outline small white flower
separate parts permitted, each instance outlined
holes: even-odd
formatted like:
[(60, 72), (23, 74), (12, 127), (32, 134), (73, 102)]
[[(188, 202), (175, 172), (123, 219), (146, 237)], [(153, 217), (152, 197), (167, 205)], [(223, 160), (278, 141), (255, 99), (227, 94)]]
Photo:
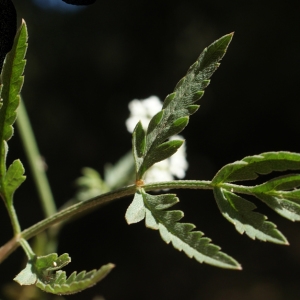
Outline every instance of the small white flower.
[[(188, 163), (186, 159), (186, 148), (184, 143), (178, 150), (178, 151), (169, 158), (157, 163), (149, 169), (146, 173), (145, 177), (145, 181), (150, 182), (166, 181), (170, 181), (174, 179), (174, 176), (181, 179), (185, 177), (185, 173), (188, 168)], [(130, 117), (126, 121), (127, 130), (132, 133), (136, 125), (140, 121), (141, 121), (143, 128), (146, 129), (151, 119), (156, 113), (160, 111), (162, 107), (162, 103), (157, 96), (152, 96), (144, 100), (140, 100), (134, 99), (129, 103)], [(177, 135), (170, 138), (170, 140), (182, 140), (184, 139), (181, 135)]]
[(151, 119), (156, 113), (160, 111), (162, 107), (162, 103), (158, 97), (156, 96), (152, 96), (144, 100), (141, 100), (135, 99), (130, 102), (128, 106), (130, 111), (130, 117), (126, 120), (126, 124), (127, 130), (131, 133), (132, 133), (136, 125), (139, 121), (141, 121), (143, 128), (146, 129)]
[[(184, 142), (181, 147), (177, 150), (177, 152), (168, 159), (170, 162), (170, 172), (175, 176), (180, 179), (184, 178), (186, 174), (185, 173), (188, 168), (188, 163), (186, 159), (186, 145)], [(170, 138), (170, 140), (184, 140), (183, 136), (179, 135), (175, 135)]]

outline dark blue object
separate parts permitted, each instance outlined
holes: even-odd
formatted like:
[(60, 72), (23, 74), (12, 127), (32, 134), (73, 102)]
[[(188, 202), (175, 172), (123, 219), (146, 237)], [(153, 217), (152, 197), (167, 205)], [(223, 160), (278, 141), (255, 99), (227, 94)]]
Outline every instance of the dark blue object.
[[(13, 2), (10, 0), (0, 0), (0, 73), (1, 73), (3, 65), (4, 60), (7, 53), (11, 50), (16, 32), (17, 28), (17, 16), (15, 8)], [(68, 4), (79, 5), (89, 5), (95, 3), (96, 0), (64, 0), (62, 1)]]
[(74, 12), (79, 11), (88, 6), (91, 4), (95, 3), (96, 0), (45, 0), (32, 0), (37, 6), (41, 8), (46, 10), (48, 9), (56, 11), (65, 12)]
[(1, 72), (4, 60), (7, 53), (11, 50), (16, 32), (17, 28), (17, 16), (16, 11), (14, 5), (11, 0), (0, 0), (0, 72)]
[(69, 4), (78, 5), (89, 5), (95, 3), (96, 0), (62, 0), (65, 2)]
[(67, 13), (78, 12), (88, 7), (89, 6), (77, 5), (71, 5), (61, 0), (32, 0), (32, 2), (40, 8), (47, 11), (48, 10), (50, 10), (63, 13)]

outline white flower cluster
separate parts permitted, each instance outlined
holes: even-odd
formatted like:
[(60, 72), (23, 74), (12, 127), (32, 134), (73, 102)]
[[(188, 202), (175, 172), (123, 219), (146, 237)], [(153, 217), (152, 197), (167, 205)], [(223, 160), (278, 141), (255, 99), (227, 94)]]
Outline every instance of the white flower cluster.
[[(166, 181), (170, 181), (174, 179), (174, 176), (180, 179), (185, 178), (185, 173), (188, 167), (188, 163), (186, 159), (186, 148), (184, 143), (178, 150), (178, 151), (169, 158), (157, 163), (149, 169), (146, 173), (145, 177), (145, 181), (150, 182)], [(151, 119), (156, 113), (160, 111), (162, 107), (162, 103), (157, 96), (152, 96), (146, 99), (142, 100), (133, 99), (129, 104), (130, 115), (126, 122), (127, 130), (132, 133), (137, 123), (141, 121), (143, 128), (146, 129)], [(172, 140), (183, 140), (183, 137), (179, 135), (176, 135), (170, 138)]]

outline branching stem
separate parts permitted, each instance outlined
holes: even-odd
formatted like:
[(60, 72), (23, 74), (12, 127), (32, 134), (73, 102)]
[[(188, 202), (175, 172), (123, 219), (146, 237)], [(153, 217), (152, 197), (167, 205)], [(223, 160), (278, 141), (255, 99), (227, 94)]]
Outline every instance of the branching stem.
[[(23, 238), (24, 240), (28, 240), (53, 225), (67, 220), (74, 216), (78, 216), (89, 211), (90, 210), (117, 199), (123, 198), (134, 194), (136, 190), (136, 185), (130, 185), (105, 194), (103, 194), (88, 200), (80, 202), (64, 209), (24, 230), (20, 233), (19, 238)], [(173, 181), (148, 184), (144, 185), (144, 189), (147, 191), (170, 189), (213, 189), (213, 186), (210, 181), (184, 180), (180, 180), (178, 181)], [(19, 239), (13, 238), (3, 246), (0, 249), (0, 263), (4, 260), (14, 251), (19, 247)], [(251, 187), (234, 185), (226, 183), (221, 186), (235, 192), (247, 194), (251, 194)]]

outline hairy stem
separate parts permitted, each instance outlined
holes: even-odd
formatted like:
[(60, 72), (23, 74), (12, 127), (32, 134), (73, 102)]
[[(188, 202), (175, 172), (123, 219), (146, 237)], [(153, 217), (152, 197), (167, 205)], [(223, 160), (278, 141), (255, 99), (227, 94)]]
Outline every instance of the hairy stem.
[[(143, 187), (145, 191), (150, 191), (166, 189), (212, 189), (216, 186), (211, 183), (211, 181), (187, 180), (175, 180), (177, 181), (172, 181), (160, 182), (149, 184), (144, 185)], [(233, 192), (245, 194), (252, 194), (251, 189), (253, 188), (250, 186), (245, 186), (226, 183), (223, 183), (219, 185), (219, 186), (224, 188)]]
[(20, 246), (19, 242), (21, 238), (27, 240), (35, 236), (39, 233), (43, 231), (53, 225), (59, 223), (68, 219), (74, 216), (78, 216), (86, 212), (91, 209), (102, 205), (108, 202), (124, 197), (134, 194), (136, 189), (136, 185), (131, 185), (96, 197), (82, 202), (77, 203), (71, 206), (64, 209), (24, 230), (20, 233), (18, 237), (10, 240), (10, 241), (0, 248), (0, 263), (4, 260), (14, 251)]
[[(79, 216), (93, 208), (93, 209), (111, 201), (129, 196), (134, 194), (137, 188), (136, 185), (130, 185), (98, 196), (88, 200), (77, 203), (60, 211), (45, 219), (22, 231), (17, 238), (12, 239), (0, 248), (0, 263), (4, 260), (14, 251), (19, 247), (20, 239), (28, 240), (53, 225), (69, 219), (75, 216)], [(189, 189), (213, 189), (214, 185), (211, 184), (211, 181), (183, 180), (176, 181), (162, 182), (144, 185), (143, 188), (147, 191), (170, 189), (180, 189), (184, 188)], [(234, 185), (226, 183), (221, 186), (235, 192), (247, 194), (251, 194), (251, 187)]]

